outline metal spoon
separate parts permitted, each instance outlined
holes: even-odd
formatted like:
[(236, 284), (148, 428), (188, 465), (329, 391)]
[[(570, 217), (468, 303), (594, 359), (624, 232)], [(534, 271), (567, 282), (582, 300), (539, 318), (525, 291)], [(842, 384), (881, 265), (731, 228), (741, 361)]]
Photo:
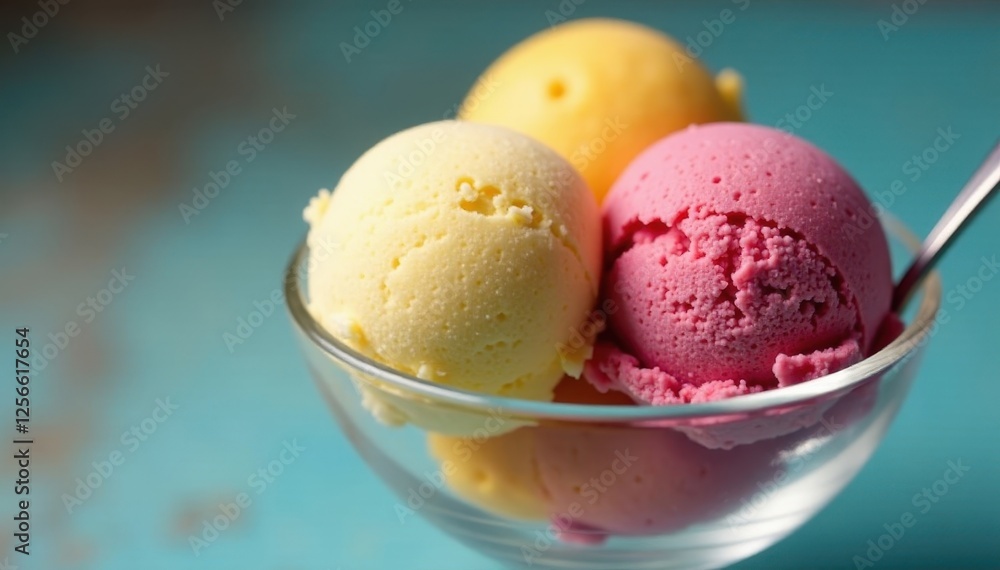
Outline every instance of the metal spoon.
[(1000, 185), (1000, 143), (998, 143), (952, 203), (924, 241), (917, 256), (895, 288), (892, 306), (893, 311), (898, 312), (906, 303), (914, 288), (948, 248), (974, 215)]

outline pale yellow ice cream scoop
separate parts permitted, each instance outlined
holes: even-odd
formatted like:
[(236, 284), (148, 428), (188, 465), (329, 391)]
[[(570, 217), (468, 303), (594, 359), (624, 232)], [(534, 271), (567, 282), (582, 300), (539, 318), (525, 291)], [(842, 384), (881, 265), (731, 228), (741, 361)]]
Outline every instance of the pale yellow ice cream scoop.
[[(549, 401), (554, 386), (565, 373), (578, 376), (591, 347), (573, 341), (597, 296), (601, 254), (600, 222), (597, 205), (587, 186), (570, 164), (542, 143), (504, 128), (465, 122), (445, 121), (415, 127), (387, 138), (365, 153), (343, 176), (332, 194), (322, 190), (303, 214), (311, 226), (308, 236), (310, 255), (308, 281), (309, 311), (328, 331), (357, 350), (397, 370), (431, 382), (492, 394)], [(395, 403), (383, 419), (414, 422), (449, 434), (466, 430), (439, 425)], [(368, 393), (366, 399), (372, 408), (380, 398)]]
[(559, 25), (533, 35), (506, 52), (485, 71), (462, 105), (459, 117), (472, 121), (506, 126), (539, 139), (568, 159), (581, 172), (600, 201), (624, 167), (650, 144), (690, 124), (740, 119), (741, 78), (734, 72), (726, 69), (715, 80), (697, 60), (688, 56), (683, 46), (657, 30), (635, 23), (610, 19), (583, 19)]
[(535, 461), (533, 428), (527, 427), (487, 439), (451, 437), (432, 433), (428, 435), (428, 446), (433, 457), (438, 461), (440, 470), (448, 486), (458, 495), (492, 513), (524, 520), (540, 520), (546, 517), (544, 493)]

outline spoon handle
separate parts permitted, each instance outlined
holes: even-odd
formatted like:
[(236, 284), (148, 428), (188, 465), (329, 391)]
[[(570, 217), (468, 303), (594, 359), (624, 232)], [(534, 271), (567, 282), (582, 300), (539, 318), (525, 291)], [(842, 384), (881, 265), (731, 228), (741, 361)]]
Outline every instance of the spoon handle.
[(952, 203), (924, 241), (919, 254), (912, 263), (895, 289), (892, 307), (893, 311), (899, 311), (905, 304), (914, 288), (953, 242), (955, 237), (969, 224), (966, 224), (994, 192), (1000, 184), (1000, 143), (998, 143)]

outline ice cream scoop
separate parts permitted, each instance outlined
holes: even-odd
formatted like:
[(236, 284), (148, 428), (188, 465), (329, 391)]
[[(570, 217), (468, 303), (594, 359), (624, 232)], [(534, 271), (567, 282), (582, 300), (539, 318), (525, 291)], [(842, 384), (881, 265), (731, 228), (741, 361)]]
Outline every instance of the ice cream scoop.
[[(382, 141), (357, 160), (343, 176), (332, 194), (322, 190), (303, 214), (309, 225), (309, 311), (329, 332), (363, 354), (397, 370), (431, 382), (485, 393), (550, 401), (553, 388), (564, 374), (579, 375), (591, 345), (568, 342), (586, 318), (597, 295), (601, 253), (597, 202), (569, 163), (538, 141), (504, 128), (466, 122), (444, 121), (411, 128)], [(461, 434), (466, 426), (449, 425), (448, 417), (422, 401), (406, 407), (406, 394), (386, 398), (364, 388), (368, 379), (358, 378), (368, 406), (389, 422), (412, 421), (439, 432)]]
[(708, 401), (802, 382), (846, 367), (866, 356), (889, 309), (892, 288), (887, 241), (879, 224), (866, 214), (872, 206), (856, 182), (831, 157), (800, 138), (767, 127), (733, 123), (694, 126), (659, 141), (632, 162), (615, 184), (603, 206), (607, 259), (605, 294), (615, 308), (609, 315), (610, 335), (588, 366), (587, 377), (599, 387), (619, 389), (648, 404), (667, 404)]
[(455, 437), (432, 433), (428, 435), (428, 445), (432, 455), (438, 462), (445, 481), (452, 491), (474, 504), (487, 511), (511, 518), (533, 520), (543, 519), (546, 513), (535, 461), (534, 435), (532, 427), (523, 427), (514, 431), (485, 439), (470, 437)]
[(693, 442), (684, 435), (670, 430), (595, 426), (588, 428), (539, 427), (536, 437), (539, 476), (547, 492), (550, 518), (564, 540), (585, 543), (600, 542), (607, 534), (630, 535), (650, 535), (678, 530), (737, 509), (740, 499), (754, 489), (756, 482), (767, 479), (771, 454), (749, 445), (730, 450), (711, 450)]
[[(518, 519), (533, 520), (544, 519), (551, 510), (547, 506), (549, 494), (544, 488), (539, 477), (539, 462), (546, 459), (537, 455), (535, 441), (538, 430), (532, 425), (494, 436), (481, 434), (477, 437), (458, 437), (432, 433), (428, 435), (428, 446), (440, 469), (449, 488), (458, 495), (488, 512)], [(633, 405), (631, 399), (621, 393), (600, 393), (584, 380), (565, 377), (554, 389), (554, 402), (596, 405)]]
[(461, 119), (506, 126), (534, 137), (552, 147), (579, 169), (600, 201), (625, 166), (648, 145), (689, 124), (739, 119), (740, 78), (733, 71), (723, 71), (715, 81), (701, 64), (687, 55), (683, 46), (661, 32), (636, 23), (610, 19), (582, 19), (552, 27), (526, 39), (506, 52), (484, 72), (477, 86), (489, 85), (491, 89), (473, 88), (460, 109)]
[(822, 447), (827, 454), (838, 445), (834, 437), (837, 433), (863, 431), (874, 419), (872, 414), (878, 394), (877, 382), (869, 382), (821, 408), (825, 411), (815, 420), (781, 437), (764, 439), (730, 449), (709, 449), (666, 426), (554, 425), (534, 429), (538, 476), (545, 489), (551, 524), (565, 542), (600, 543), (608, 535), (637, 536), (676, 532), (694, 525), (725, 519), (736, 525), (754, 517), (754, 522), (767, 520), (766, 508), (778, 487), (807, 474), (818, 465), (814, 456)]

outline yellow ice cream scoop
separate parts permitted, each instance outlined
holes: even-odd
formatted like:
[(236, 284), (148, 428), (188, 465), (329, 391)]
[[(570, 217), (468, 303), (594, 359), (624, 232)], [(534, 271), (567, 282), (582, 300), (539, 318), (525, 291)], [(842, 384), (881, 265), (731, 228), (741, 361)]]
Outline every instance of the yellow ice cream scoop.
[(461, 106), (460, 119), (509, 127), (546, 143), (570, 161), (580, 171), (600, 201), (618, 175), (639, 152), (666, 135), (694, 123), (740, 120), (741, 77), (727, 69), (714, 79), (698, 61), (688, 56), (683, 46), (659, 31), (634, 23), (610, 19), (583, 19), (553, 27), (530, 37), (509, 50), (486, 70)]
[[(413, 127), (378, 143), (351, 166), (332, 193), (322, 191), (306, 210), (310, 251), (308, 279), (309, 311), (329, 332), (362, 353), (395, 369), (435, 383), (491, 394), (550, 401), (553, 387), (565, 373), (578, 376), (591, 347), (572, 340), (592, 307), (598, 291), (601, 250), (600, 222), (597, 204), (581, 177), (564, 159), (540, 142), (506, 128), (458, 121), (445, 121)], [(425, 401), (396, 391), (379, 394), (377, 384), (358, 377), (368, 407), (389, 423), (413, 422), (436, 431), (461, 435), (477, 420), (441, 413)]]
[(447, 484), (457, 495), (491, 513), (524, 520), (537, 520), (546, 518), (546, 511), (537, 467), (535, 463), (534, 430), (529, 427), (486, 439), (453, 437), (432, 433), (428, 435), (428, 445), (432, 455), (438, 462)]
[[(549, 492), (540, 480), (539, 461), (546, 461), (536, 452), (536, 438), (541, 428), (529, 426), (506, 432), (509, 419), (501, 415), (493, 419), (480, 420), (480, 428), (469, 437), (456, 437), (435, 433), (428, 434), (428, 444), (431, 455), (437, 461), (445, 482), (456, 495), (485, 510), (498, 515), (527, 520), (544, 519), (550, 510)], [(626, 395), (615, 391), (601, 393), (585, 380), (566, 377), (555, 387), (555, 402), (594, 405), (634, 405), (634, 401)], [(558, 436), (562, 433), (558, 427), (550, 427), (545, 433), (549, 438)], [(568, 435), (574, 430), (563, 430)]]

